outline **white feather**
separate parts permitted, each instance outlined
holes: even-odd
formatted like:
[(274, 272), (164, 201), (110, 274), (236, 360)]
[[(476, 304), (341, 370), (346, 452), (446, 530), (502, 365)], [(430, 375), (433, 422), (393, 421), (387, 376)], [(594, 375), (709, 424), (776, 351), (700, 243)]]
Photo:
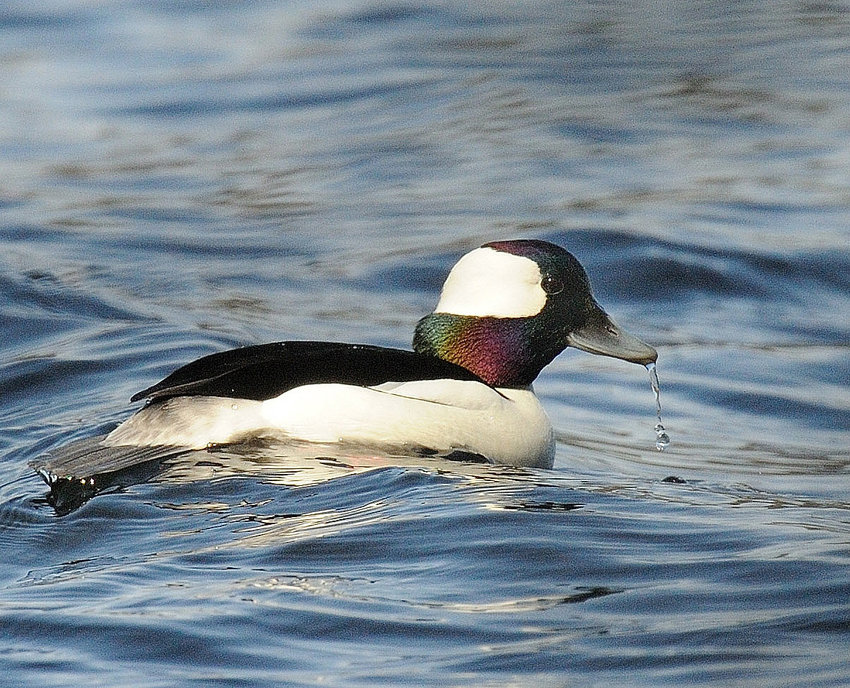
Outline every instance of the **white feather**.
[(261, 413), (262, 402), (250, 400), (200, 396), (187, 396), (168, 399), (162, 402), (152, 404), (142, 409), (121, 424), (104, 439), (103, 443), (108, 446), (129, 445), (168, 445), (199, 449), (214, 444), (222, 444), (234, 441), (241, 436), (257, 434), (263, 425)]
[(459, 450), (480, 454), (497, 463), (544, 467), (551, 467), (554, 455), (553, 433), (548, 417), (531, 389), (493, 389), (475, 381), (431, 380), (400, 383), (388, 383), (372, 388), (338, 384), (307, 385), (293, 389), (273, 399), (262, 402), (211, 397), (179, 397), (146, 407), (126, 421), (104, 439), (104, 445), (170, 445), (197, 449), (246, 439), (255, 436), (280, 436), (320, 443), (350, 442), (411, 449), (423, 448), (444, 452)]
[(450, 272), (443, 287), (435, 312), (469, 316), (518, 317), (530, 317), (538, 314), (545, 305), (547, 296), (541, 285), (542, 276), (538, 264), (531, 259), (484, 247), (472, 251), (462, 257)]
[(462, 450), (480, 454), (496, 462), (518, 465), (551, 466), (554, 454), (554, 442), (551, 426), (543, 408), (530, 388), (495, 390), (478, 382), (451, 380), (433, 380), (399, 383), (389, 383), (373, 388), (334, 384), (303, 386), (263, 403), (262, 413), (269, 426), (280, 428), (292, 436), (316, 442), (350, 441), (393, 446), (423, 447), (440, 451)]

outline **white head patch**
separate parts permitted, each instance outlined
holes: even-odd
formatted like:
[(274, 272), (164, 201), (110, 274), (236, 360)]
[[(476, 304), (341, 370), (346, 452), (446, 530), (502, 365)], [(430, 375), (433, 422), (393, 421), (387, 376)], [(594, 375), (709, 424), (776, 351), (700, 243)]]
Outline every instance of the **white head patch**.
[(538, 264), (531, 259), (486, 247), (476, 249), (463, 256), (451, 270), (443, 287), (440, 299), (434, 312), (473, 316), (514, 317), (529, 317), (538, 314), (545, 305), (547, 296), (540, 284), (542, 276)]

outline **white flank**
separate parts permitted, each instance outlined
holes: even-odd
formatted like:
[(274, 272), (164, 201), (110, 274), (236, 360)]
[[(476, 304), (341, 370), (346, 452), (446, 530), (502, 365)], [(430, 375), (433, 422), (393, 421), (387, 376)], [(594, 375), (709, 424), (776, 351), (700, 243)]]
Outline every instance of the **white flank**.
[(545, 305), (547, 296), (541, 286), (541, 273), (539, 267), (533, 260), (488, 248), (478, 248), (463, 256), (452, 269), (443, 287), (440, 300), (433, 312), (484, 317), (530, 317), (539, 313)]
[(172, 398), (143, 408), (120, 425), (104, 439), (103, 444), (108, 446), (131, 445), (169, 445), (200, 449), (212, 444), (221, 444), (234, 441), (240, 437), (257, 434), (265, 425), (261, 416), (262, 402), (250, 400), (200, 396)]
[(478, 382), (451, 380), (432, 380), (401, 383), (387, 383), (371, 388), (334, 384), (309, 385), (293, 389), (276, 398), (263, 402), (262, 414), (266, 427), (280, 428), (287, 435), (308, 441), (328, 443), (344, 441), (399, 447), (424, 447), (442, 451), (463, 450), (481, 454), (498, 463), (544, 467), (551, 467), (554, 454), (554, 441), (550, 422), (541, 404), (531, 389), (502, 389), (497, 391)]
[(252, 437), (280, 437), (319, 443), (349, 442), (401, 449), (428, 448), (443, 452), (459, 450), (480, 454), (495, 462), (522, 466), (551, 467), (554, 455), (553, 431), (545, 411), (531, 389), (493, 389), (477, 382), (452, 380), (431, 380), (400, 383), (387, 383), (370, 388), (338, 384), (321, 384), (299, 387), (264, 402), (213, 397), (179, 397), (145, 407), (118, 427), (102, 441), (105, 446), (133, 446), (166, 445), (198, 449), (214, 444), (243, 441)]

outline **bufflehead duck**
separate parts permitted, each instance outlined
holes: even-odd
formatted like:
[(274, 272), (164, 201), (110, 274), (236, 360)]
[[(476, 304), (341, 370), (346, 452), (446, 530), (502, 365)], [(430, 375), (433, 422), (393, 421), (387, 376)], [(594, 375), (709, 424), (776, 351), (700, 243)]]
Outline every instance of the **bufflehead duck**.
[(135, 453), (142, 460), (156, 455), (157, 448), (199, 449), (265, 437), (334, 444), (377, 445), (397, 452), (474, 455), (496, 463), (551, 468), (555, 452), (552, 426), (531, 385), (541, 370), (568, 346), (645, 365), (657, 360), (656, 350), (620, 328), (594, 300), (587, 275), (577, 259), (563, 248), (544, 241), (523, 239), (488, 243), (463, 256), (449, 273), (434, 312), (421, 319), (415, 329), (412, 351), (366, 345), (307, 341), (293, 341), (251, 346), (209, 355), (181, 367), (160, 382), (134, 395), (130, 401), (146, 399), (148, 404), (107, 435), (73, 444), (36, 469), (50, 482), (61, 476), (63, 461), (77, 464), (100, 451)]

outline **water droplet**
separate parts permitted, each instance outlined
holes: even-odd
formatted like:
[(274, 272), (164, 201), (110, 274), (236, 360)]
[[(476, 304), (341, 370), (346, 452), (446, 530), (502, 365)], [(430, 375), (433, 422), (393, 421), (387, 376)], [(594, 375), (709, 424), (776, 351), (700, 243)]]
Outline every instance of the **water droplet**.
[(646, 365), (650, 378), (651, 387), (654, 394), (656, 403), (657, 423), (654, 428), (656, 435), (656, 447), (659, 451), (663, 451), (670, 443), (670, 439), (662, 423), (661, 412), (660, 391), (660, 387), (657, 374), (656, 364), (654, 362)]
[(670, 441), (669, 435), (666, 432), (664, 427), (661, 423), (655, 424), (656, 440), (656, 448), (660, 451), (662, 451), (669, 445)]

